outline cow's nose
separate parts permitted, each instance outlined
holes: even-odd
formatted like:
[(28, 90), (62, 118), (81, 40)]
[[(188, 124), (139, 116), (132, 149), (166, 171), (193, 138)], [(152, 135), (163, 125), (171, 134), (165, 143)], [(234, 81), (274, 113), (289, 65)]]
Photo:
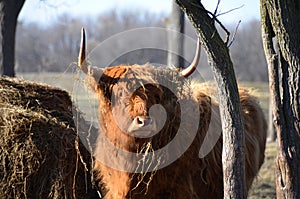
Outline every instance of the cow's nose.
[(133, 136), (141, 138), (147, 138), (151, 137), (157, 133), (155, 119), (148, 116), (136, 116), (131, 123), (128, 128), (128, 130), (127, 132), (132, 136)]
[(152, 123), (152, 119), (150, 117), (146, 116), (139, 116), (135, 117), (133, 122), (139, 127), (143, 127), (148, 125)]

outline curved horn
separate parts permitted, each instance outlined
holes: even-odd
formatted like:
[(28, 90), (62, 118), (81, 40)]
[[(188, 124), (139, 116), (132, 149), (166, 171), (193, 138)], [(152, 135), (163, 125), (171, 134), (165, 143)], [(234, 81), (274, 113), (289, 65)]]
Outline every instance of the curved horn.
[(82, 71), (86, 74), (88, 74), (88, 65), (85, 59), (86, 59), (86, 42), (85, 31), (83, 27), (82, 26), (81, 33), (81, 41), (79, 54), (78, 59), (78, 65)]
[(79, 67), (85, 74), (93, 76), (95, 80), (99, 80), (100, 76), (102, 75), (103, 71), (101, 68), (91, 67), (89, 67), (89, 65), (86, 59), (86, 40), (85, 31), (83, 27), (82, 26), (81, 35), (81, 44), (78, 59), (78, 65)]
[(201, 44), (199, 36), (197, 42), (197, 47), (196, 51), (195, 56), (192, 62), (188, 67), (181, 71), (181, 75), (184, 77), (187, 77), (191, 75), (195, 70), (196, 69), (200, 59), (201, 48)]

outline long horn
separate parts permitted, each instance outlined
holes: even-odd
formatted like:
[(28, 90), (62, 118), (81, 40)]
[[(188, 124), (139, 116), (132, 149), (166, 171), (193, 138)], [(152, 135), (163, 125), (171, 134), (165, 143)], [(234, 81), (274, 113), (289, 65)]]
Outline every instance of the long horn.
[(82, 26), (81, 35), (81, 44), (78, 59), (78, 67), (86, 74), (94, 77), (95, 80), (98, 81), (103, 73), (103, 69), (101, 68), (89, 66), (88, 62), (86, 59), (86, 42), (85, 31), (83, 27)]
[(78, 59), (78, 65), (82, 71), (86, 74), (88, 74), (89, 70), (88, 69), (88, 65), (85, 59), (86, 59), (86, 42), (85, 31), (83, 27), (82, 26), (81, 33), (81, 41), (79, 54)]
[(192, 62), (188, 67), (181, 71), (181, 75), (184, 77), (187, 77), (191, 75), (195, 70), (196, 69), (200, 59), (201, 49), (201, 44), (199, 36), (197, 42), (197, 47), (196, 51), (195, 56)]

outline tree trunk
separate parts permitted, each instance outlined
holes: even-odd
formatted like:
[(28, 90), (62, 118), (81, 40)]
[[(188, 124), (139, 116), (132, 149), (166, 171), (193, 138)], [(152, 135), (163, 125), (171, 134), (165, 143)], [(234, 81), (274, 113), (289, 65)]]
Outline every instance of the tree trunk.
[(17, 19), (22, 7), (24, 4), (25, 0), (1, 0), (0, 3), (0, 39), (1, 43), (0, 54), (0, 74), (3, 76), (15, 76), (14, 64), (15, 62), (15, 36), (17, 23)]
[(269, 104), (268, 119), (268, 142), (272, 142), (276, 141), (277, 135), (276, 137), (276, 133), (273, 122), (273, 110), (272, 106), (273, 107), (271, 98), (270, 97)]
[[(300, 6), (298, 2), (290, 0), (261, 0), (261, 15), (262, 35), (265, 52), (267, 58), (269, 74), (270, 95), (273, 106), (274, 125), (277, 131), (278, 147), (275, 170), (276, 176), (276, 188), (277, 198), (300, 198), (300, 126), (299, 122), (300, 106), (300, 47), (300, 26)], [(274, 51), (273, 37), (275, 37), (279, 45), (279, 49), (277, 53)]]
[(232, 63), (230, 57), (228, 48), (219, 35), (214, 25), (215, 21), (214, 19), (209, 17), (207, 12), (199, 0), (192, 0), (188, 1), (184, 0), (176, 0), (180, 7), (184, 10), (201, 38), (201, 41), (206, 51), (211, 66), (214, 73), (214, 77), (217, 82), (220, 106), (220, 111), (222, 119), (223, 139), (223, 147), (222, 158), (224, 182), (224, 198), (246, 198), (245, 181), (245, 171), (244, 163), (245, 165), (244, 148), (244, 130), (241, 118), (241, 111), (237, 85)]
[(183, 56), (183, 45), (184, 39), (183, 35), (184, 31), (184, 14), (175, 2), (176, 1), (173, 1), (172, 6), (172, 10), (171, 15), (167, 21), (167, 28), (171, 30), (169, 31), (168, 32), (168, 56), (167, 65), (170, 66), (172, 65), (178, 67), (183, 67), (184, 63)]

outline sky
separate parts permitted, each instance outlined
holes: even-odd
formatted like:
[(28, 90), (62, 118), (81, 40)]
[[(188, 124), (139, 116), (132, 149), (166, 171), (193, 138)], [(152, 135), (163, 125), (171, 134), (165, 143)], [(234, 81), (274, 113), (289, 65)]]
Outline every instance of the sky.
[[(28, 23), (34, 22), (46, 26), (57, 20), (60, 15), (66, 13), (72, 16), (79, 17), (90, 17), (97, 16), (110, 10), (115, 8), (118, 9), (124, 9), (137, 10), (139, 9), (148, 10), (155, 13), (164, 13), (167, 15), (170, 13), (172, 0), (26, 0), (23, 8), (19, 16), (19, 20)], [(223, 13), (236, 8), (240, 8), (226, 14), (220, 15), (219, 20), (223, 23), (238, 23), (239, 19), (242, 23), (255, 19), (259, 19), (259, 0), (221, 0), (220, 3), (218, 13)], [(201, 0), (202, 3), (206, 9), (213, 12), (215, 10), (218, 0)]]

